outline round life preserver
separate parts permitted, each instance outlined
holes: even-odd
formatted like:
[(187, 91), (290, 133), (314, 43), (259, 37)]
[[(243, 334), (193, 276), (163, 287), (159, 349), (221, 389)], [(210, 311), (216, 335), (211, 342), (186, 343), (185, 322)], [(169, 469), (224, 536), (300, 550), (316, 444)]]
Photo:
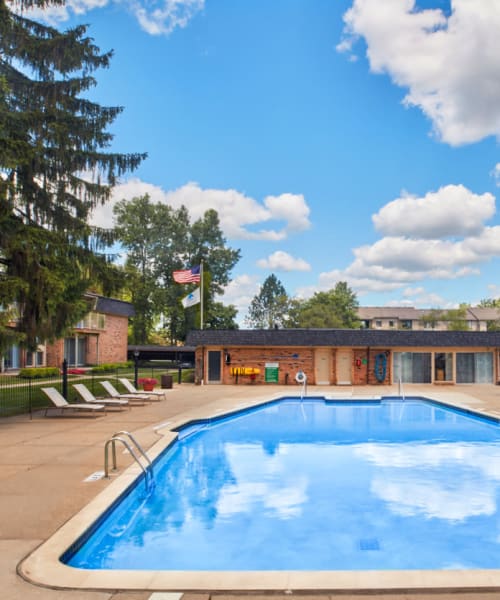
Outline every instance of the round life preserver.
[(384, 353), (378, 353), (375, 358), (375, 362), (374, 373), (376, 378), (379, 383), (383, 383), (385, 379), (386, 375), (387, 365), (387, 355)]
[(297, 383), (302, 384), (306, 382), (307, 380), (307, 378), (306, 374), (302, 371), (298, 371), (295, 376), (295, 379)]

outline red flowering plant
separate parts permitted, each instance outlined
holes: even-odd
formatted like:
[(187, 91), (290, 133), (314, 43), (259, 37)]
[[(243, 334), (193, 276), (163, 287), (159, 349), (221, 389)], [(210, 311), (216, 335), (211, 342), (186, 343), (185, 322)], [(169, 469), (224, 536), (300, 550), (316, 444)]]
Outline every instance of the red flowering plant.
[(138, 383), (144, 385), (151, 385), (153, 386), (157, 384), (158, 383), (156, 379), (155, 378), (143, 377), (145, 378), (140, 378), (138, 379)]

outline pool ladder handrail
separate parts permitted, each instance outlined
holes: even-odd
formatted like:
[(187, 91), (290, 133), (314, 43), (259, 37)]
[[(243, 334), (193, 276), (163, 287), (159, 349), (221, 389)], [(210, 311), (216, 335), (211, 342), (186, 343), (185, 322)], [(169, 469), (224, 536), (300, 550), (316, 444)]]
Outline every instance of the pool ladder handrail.
[(305, 377), (303, 383), (302, 382), (301, 396), (301, 400), (305, 397), (303, 396), (307, 396), (307, 377)]
[(405, 400), (405, 396), (402, 379), (401, 376), (398, 381), (398, 396), (401, 397), (402, 397), (403, 401)]
[[(113, 465), (112, 470), (117, 471), (116, 448), (116, 442), (118, 441), (122, 443), (143, 471), (145, 478), (146, 487), (148, 491), (154, 487), (155, 483), (153, 465), (151, 461), (144, 450), (135, 438), (130, 432), (124, 430), (114, 433), (112, 437), (106, 441), (105, 447), (104, 468), (104, 474), (105, 478), (109, 478), (109, 459), (108, 450), (110, 443), (112, 447), (112, 453)], [(147, 462), (146, 468), (142, 463), (139, 457), (127, 440), (120, 436), (123, 435), (127, 436)]]

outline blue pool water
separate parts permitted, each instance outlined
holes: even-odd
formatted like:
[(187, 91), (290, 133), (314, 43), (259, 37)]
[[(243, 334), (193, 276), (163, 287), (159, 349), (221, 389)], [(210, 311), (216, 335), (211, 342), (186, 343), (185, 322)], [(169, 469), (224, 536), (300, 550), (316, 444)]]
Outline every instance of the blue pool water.
[(209, 423), (198, 423), (180, 431), (178, 440), (155, 464), (156, 488), (147, 496), (142, 479), (62, 560), (71, 566), (91, 569), (204, 570), (350, 570), (500, 568), (500, 429), (497, 423), (420, 399), (355, 402), (289, 398)]

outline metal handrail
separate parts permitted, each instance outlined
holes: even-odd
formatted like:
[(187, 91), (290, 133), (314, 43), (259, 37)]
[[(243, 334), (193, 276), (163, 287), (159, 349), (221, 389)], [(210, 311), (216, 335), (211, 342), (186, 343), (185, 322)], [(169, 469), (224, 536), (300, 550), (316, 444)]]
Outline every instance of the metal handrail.
[(154, 480), (153, 465), (151, 461), (142, 447), (131, 433), (125, 430), (123, 430), (113, 434), (112, 438), (123, 435), (126, 435), (133, 443), (147, 462), (151, 470), (152, 475)]
[(398, 396), (405, 400), (405, 395), (402, 380), (401, 376), (398, 381)]
[[(116, 453), (116, 442), (118, 441), (122, 443), (140, 467), (144, 474), (147, 492), (155, 486), (153, 470), (151, 462), (147, 456), (146, 457), (148, 464), (145, 468), (138, 456), (127, 440), (115, 434), (113, 437), (107, 440), (105, 445), (104, 468), (104, 477), (109, 479), (109, 457), (108, 450), (110, 443), (112, 446), (113, 470), (117, 470)], [(141, 452), (145, 455), (144, 451), (141, 448)]]

